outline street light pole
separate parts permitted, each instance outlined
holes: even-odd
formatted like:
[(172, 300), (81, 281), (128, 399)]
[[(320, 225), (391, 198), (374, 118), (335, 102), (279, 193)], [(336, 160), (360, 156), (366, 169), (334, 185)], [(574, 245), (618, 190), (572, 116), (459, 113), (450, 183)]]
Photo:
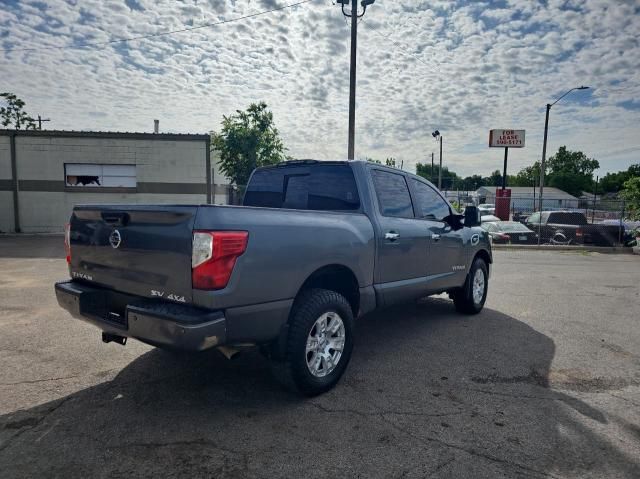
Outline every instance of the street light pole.
[(432, 151), (431, 156), (431, 175), (430, 173), (431, 179), (432, 184), (434, 181), (434, 154)]
[(352, 0), (350, 15), (345, 10), (345, 5), (349, 5), (349, 0), (336, 0), (336, 3), (341, 4), (343, 16), (351, 18), (350, 71), (349, 117), (348, 142), (348, 159), (352, 161), (355, 157), (355, 117), (356, 95), (357, 35), (357, 28), (358, 18), (364, 16), (367, 6), (373, 4), (376, 0), (362, 0), (363, 12), (358, 15), (358, 0)]
[(432, 137), (437, 141), (439, 141), (440, 151), (440, 162), (438, 176), (438, 187), (439, 191), (441, 189), (442, 177), (442, 137), (439, 131), (440, 130), (436, 130), (432, 133)]
[(585, 90), (590, 88), (587, 86), (581, 86), (579, 87), (575, 87), (569, 90), (557, 99), (552, 103), (546, 105), (545, 125), (544, 132), (543, 146), (541, 163), (540, 168), (540, 185), (539, 206), (538, 210), (542, 213), (543, 203), (543, 194), (545, 175), (545, 169), (546, 153), (548, 132), (549, 114), (551, 107), (557, 103), (563, 98), (575, 90)]
[(544, 133), (543, 146), (541, 163), (540, 168), (540, 181), (539, 202), (539, 206), (538, 211), (542, 212), (543, 202), (543, 196), (545, 169), (546, 153), (548, 132), (549, 112), (550, 112), (551, 104), (546, 104), (546, 111)]

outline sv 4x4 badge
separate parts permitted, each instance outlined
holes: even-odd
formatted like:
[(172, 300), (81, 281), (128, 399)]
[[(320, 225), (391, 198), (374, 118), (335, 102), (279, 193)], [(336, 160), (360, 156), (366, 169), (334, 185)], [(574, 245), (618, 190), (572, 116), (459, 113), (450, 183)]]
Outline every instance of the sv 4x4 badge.
[(171, 293), (166, 296), (164, 291), (150, 290), (151, 296), (158, 297), (175, 301), (185, 303), (186, 301), (185, 297), (183, 296), (176, 295)]

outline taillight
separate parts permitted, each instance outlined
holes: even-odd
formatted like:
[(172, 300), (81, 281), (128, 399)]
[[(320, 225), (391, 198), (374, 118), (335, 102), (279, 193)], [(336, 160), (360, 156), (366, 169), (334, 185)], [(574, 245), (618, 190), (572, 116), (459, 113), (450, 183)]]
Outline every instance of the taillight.
[(583, 231), (579, 228), (577, 229), (576, 230), (576, 237), (583, 237)]
[(244, 231), (195, 231), (193, 235), (192, 252), (192, 284), (194, 289), (201, 289), (208, 290), (225, 288), (228, 283), (237, 259), (247, 250), (248, 232)]
[(67, 264), (71, 264), (71, 256), (70, 235), (70, 225), (68, 222), (64, 227), (64, 244)]

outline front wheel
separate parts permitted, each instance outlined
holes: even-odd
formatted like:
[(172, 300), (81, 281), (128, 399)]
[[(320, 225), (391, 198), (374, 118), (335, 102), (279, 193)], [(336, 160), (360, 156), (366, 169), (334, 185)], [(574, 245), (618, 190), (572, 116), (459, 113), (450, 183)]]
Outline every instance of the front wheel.
[(350, 305), (344, 297), (337, 292), (321, 289), (313, 289), (303, 293), (295, 302), (292, 310), (286, 344), (286, 352), (284, 361), (272, 360), (272, 369), (277, 379), (287, 387), (308, 396), (315, 396), (332, 388), (338, 381), (344, 372), (350, 359), (353, 346), (353, 316)]
[(476, 314), (481, 311), (485, 303), (488, 290), (488, 267), (484, 260), (480, 258), (476, 258), (472, 265), (462, 288), (453, 292), (452, 297), (456, 310), (465, 314)]

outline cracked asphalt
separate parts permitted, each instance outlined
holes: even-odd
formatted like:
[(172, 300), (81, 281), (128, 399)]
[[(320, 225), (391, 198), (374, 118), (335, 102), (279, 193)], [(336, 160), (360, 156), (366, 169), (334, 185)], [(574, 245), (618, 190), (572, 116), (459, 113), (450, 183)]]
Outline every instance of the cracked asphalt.
[(359, 320), (354, 355), (345, 376), (333, 391), (313, 399), (300, 398), (280, 389), (259, 353), (250, 351), (229, 362), (215, 351), (196, 356), (174, 355), (131, 340), (126, 347), (102, 344), (97, 329), (69, 317), (55, 302), (53, 282), (67, 277), (61, 237), (0, 237), (0, 477), (29, 477), (364, 477), (467, 477), (640, 478), (640, 257), (631, 255), (496, 251), (486, 310), (472, 318), (458, 315), (444, 296), (381, 311)]

